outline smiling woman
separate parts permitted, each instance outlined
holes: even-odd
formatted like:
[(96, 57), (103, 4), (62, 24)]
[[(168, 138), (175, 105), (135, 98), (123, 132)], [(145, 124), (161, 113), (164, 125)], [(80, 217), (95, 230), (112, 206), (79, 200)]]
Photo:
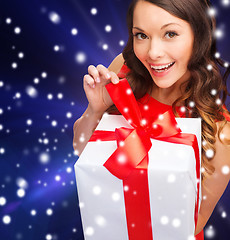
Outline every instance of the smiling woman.
[[(129, 36), (128, 42), (123, 51), (112, 63), (108, 69), (101, 65), (89, 67), (88, 74), (84, 76), (84, 87), (89, 103), (88, 108), (81, 118), (77, 120), (74, 126), (74, 147), (80, 154), (86, 145), (104, 112), (113, 113), (117, 110), (106, 90), (105, 85), (110, 82), (117, 84), (120, 78), (127, 78), (137, 100), (141, 103), (145, 99), (149, 104), (153, 101), (157, 101), (163, 108), (171, 106), (176, 117), (202, 118), (202, 193), (203, 197), (201, 202), (198, 219), (195, 231), (196, 239), (204, 239), (202, 231), (224, 191), (230, 179), (230, 173), (223, 173), (223, 168), (230, 168), (230, 151), (229, 140), (230, 132), (229, 113), (224, 106), (227, 94), (227, 86), (226, 82), (230, 71), (228, 66), (226, 72), (222, 77), (220, 69), (225, 66), (220, 58), (215, 58), (216, 48), (216, 41), (214, 36), (215, 26), (215, 19), (208, 14), (211, 5), (204, 0), (133, 0), (130, 5), (127, 17)], [(79, 140), (83, 133), (86, 141), (83, 143)]]
[[(134, 37), (133, 42), (133, 48), (136, 56), (146, 68), (149, 72), (156, 86), (151, 94), (159, 100), (166, 100), (164, 96), (168, 95), (169, 91), (172, 96), (172, 89), (175, 95), (179, 93), (180, 95), (180, 85), (188, 79), (190, 75), (187, 66), (192, 54), (193, 46), (193, 38), (194, 40), (193, 32), (189, 23), (172, 15), (161, 8), (148, 2), (141, 1), (136, 4), (133, 16), (133, 24), (132, 33)], [(171, 105), (174, 102), (164, 102)]]

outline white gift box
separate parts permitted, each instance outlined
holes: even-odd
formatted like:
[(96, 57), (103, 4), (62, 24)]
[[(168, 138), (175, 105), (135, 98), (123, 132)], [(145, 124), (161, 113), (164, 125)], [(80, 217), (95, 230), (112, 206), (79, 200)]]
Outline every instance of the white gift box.
[[(151, 139), (152, 147), (149, 152), (148, 177), (150, 204), (151, 218), (153, 237), (154, 240), (185, 240), (194, 235), (195, 225), (194, 214), (197, 195), (200, 191), (197, 187), (196, 161), (193, 148), (187, 145), (177, 144)], [(85, 240), (129, 240), (128, 234), (124, 197), (124, 192), (122, 180), (118, 179), (107, 170), (103, 165), (118, 146), (116, 141), (96, 141), (94, 142), (88, 142), (80, 157), (75, 164), (75, 170), (81, 215)], [(123, 127), (132, 128), (122, 115), (108, 115), (104, 115), (96, 129), (101, 130), (113, 131), (117, 128)], [(196, 134), (200, 152), (201, 146), (201, 123), (200, 119), (185, 118), (176, 118), (179, 127), (183, 133), (187, 133)], [(201, 201), (201, 193), (199, 193), (200, 199)]]

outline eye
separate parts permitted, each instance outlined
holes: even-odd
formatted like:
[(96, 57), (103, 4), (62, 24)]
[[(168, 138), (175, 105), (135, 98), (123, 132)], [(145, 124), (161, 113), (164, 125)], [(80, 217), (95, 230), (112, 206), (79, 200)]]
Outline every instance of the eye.
[(140, 40), (142, 40), (148, 38), (144, 33), (137, 33), (133, 35), (135, 37)]
[(165, 35), (167, 39), (171, 39), (175, 37), (175, 36), (179, 36), (178, 35), (176, 32), (172, 31), (168, 31), (168, 33), (167, 31)]

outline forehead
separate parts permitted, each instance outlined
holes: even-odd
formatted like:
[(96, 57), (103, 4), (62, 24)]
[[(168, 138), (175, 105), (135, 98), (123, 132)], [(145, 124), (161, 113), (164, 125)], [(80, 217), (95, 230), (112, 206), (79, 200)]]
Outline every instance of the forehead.
[(133, 18), (133, 22), (134, 24), (151, 23), (155, 23), (163, 25), (168, 23), (171, 22), (177, 23), (180, 24), (188, 24), (187, 22), (171, 14), (162, 8), (161, 8), (154, 4), (146, 1), (138, 1), (134, 9)]

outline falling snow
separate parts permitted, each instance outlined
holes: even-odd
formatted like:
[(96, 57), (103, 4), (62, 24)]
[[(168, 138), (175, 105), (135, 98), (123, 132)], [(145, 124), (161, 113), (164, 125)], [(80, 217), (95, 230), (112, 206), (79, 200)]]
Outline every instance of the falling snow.
[(55, 12), (50, 12), (49, 14), (49, 18), (51, 22), (55, 24), (59, 24), (61, 22), (61, 18), (59, 14)]
[[(0, 200), (1, 219), (0, 228), (11, 234), (14, 239), (26, 239), (35, 236), (36, 231), (39, 235), (37, 239), (55, 240), (60, 239), (81, 239), (80, 215), (76, 217), (78, 210), (74, 164), (78, 158), (79, 151), (72, 148), (72, 127), (74, 122), (82, 113), (87, 104), (83, 99), (82, 78), (87, 66), (93, 63), (103, 63), (107, 66), (112, 58), (123, 50), (127, 40), (126, 36), (119, 33), (126, 33), (126, 28), (117, 30), (117, 26), (122, 26), (113, 19), (114, 14), (107, 8), (103, 9), (97, 1), (92, 2), (91, 6), (85, 7), (83, 2), (80, 12), (78, 4), (69, 6), (67, 2), (61, 7), (57, 4), (47, 3), (33, 5), (28, 1), (28, 7), (21, 9), (13, 6), (17, 11), (9, 13), (6, 9), (2, 9), (5, 17), (1, 19), (1, 32), (4, 28), (1, 41), (2, 51), (2, 71), (0, 82), (0, 96), (4, 96), (0, 102), (0, 132), (2, 141), (0, 143), (0, 166), (1, 174), (0, 185), (1, 189)], [(108, 221), (99, 211), (92, 220), (92, 225), (85, 228), (85, 235), (93, 238), (98, 228), (106, 228)], [(168, 216), (164, 212), (158, 221), (163, 225), (178, 228), (182, 227), (183, 222), (180, 218)], [(99, 199), (106, 192), (100, 184), (95, 183), (90, 189), (92, 196)], [(109, 193), (108, 197), (113, 204), (117, 204), (123, 201), (123, 196), (115, 190)], [(228, 26), (223, 27), (220, 25), (214, 33), (217, 39), (226, 40), (227, 36), (225, 32)], [(172, 185), (179, 181), (173, 173), (166, 176), (164, 180)], [(213, 239), (215, 235), (215, 228), (208, 226), (205, 235), (207, 239)], [(212, 89), (210, 93), (218, 105), (222, 103), (216, 90)], [(228, 220), (228, 207), (218, 213), (223, 221)], [(209, 16), (220, 16), (220, 9), (210, 8)], [(229, 0), (221, 0), (222, 7), (229, 9)], [(230, 171), (227, 165), (221, 169), (223, 175), (228, 175)], [(117, 1), (121, 10), (125, 9), (125, 1)], [(216, 52), (214, 57), (218, 59), (223, 56), (225, 52)], [(66, 225), (65, 229), (54, 227), (55, 221), (62, 226)], [(79, 208), (87, 208), (84, 202), (79, 202)], [(80, 142), (86, 142), (85, 135), (80, 135)], [(124, 156), (120, 156), (120, 164), (126, 161)], [(227, 58), (224, 63), (225, 68), (230, 66)], [(196, 104), (191, 101), (188, 107), (193, 108)], [(150, 109), (147, 104), (143, 107), (146, 112)], [(130, 191), (129, 186), (124, 186), (124, 191)], [(142, 125), (147, 124), (146, 119), (142, 119)], [(207, 152), (207, 157), (212, 156), (213, 152)], [(124, 147), (125, 143), (120, 141), (119, 146)], [(137, 192), (132, 190), (132, 195), (137, 196)], [(41, 224), (45, 227), (40, 229), (37, 223)], [(131, 90), (127, 89), (127, 95), (131, 94)], [(124, 111), (128, 113), (129, 109), (125, 107)], [(32, 10), (28, 16), (27, 9)], [(211, 65), (206, 68), (211, 71)], [(62, 218), (68, 212), (68, 217)], [(23, 20), (17, 12), (22, 14)], [(62, 236), (65, 232), (69, 236)], [(68, 7), (71, 11), (65, 12)], [(10, 4), (8, 0), (4, 4)], [(103, 16), (103, 22), (99, 19)], [(96, 144), (102, 144), (99, 140)], [(157, 198), (162, 201), (162, 197)]]
[(72, 28), (71, 33), (73, 35), (77, 35), (78, 34), (78, 30), (76, 28)]
[(97, 8), (92, 8), (91, 10), (91, 14), (94, 15), (96, 15), (98, 11), (97, 12)]

